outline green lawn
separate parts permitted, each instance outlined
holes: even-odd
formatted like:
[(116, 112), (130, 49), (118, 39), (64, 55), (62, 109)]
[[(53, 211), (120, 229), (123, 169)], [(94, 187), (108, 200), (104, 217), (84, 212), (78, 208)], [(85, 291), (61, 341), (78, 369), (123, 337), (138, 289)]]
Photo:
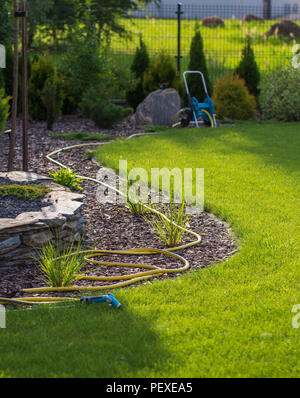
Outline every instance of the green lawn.
[(130, 167), (197, 167), (205, 167), (205, 207), (229, 223), (240, 241), (241, 251), (229, 261), (195, 272), (190, 272), (178, 278), (115, 291), (116, 296), (123, 305), (122, 311), (114, 310), (105, 305), (79, 305), (59, 309), (41, 308), (7, 313), (7, 329), (0, 329), (0, 375), (16, 377), (300, 377), (299, 353), (300, 345), (300, 329), (292, 329), (292, 307), (300, 301), (300, 272), (299, 268), (300, 238), (300, 123), (249, 122), (216, 129), (201, 129), (169, 130), (158, 135), (114, 142), (99, 149), (97, 157), (109, 167), (117, 167), (119, 158), (127, 159)]

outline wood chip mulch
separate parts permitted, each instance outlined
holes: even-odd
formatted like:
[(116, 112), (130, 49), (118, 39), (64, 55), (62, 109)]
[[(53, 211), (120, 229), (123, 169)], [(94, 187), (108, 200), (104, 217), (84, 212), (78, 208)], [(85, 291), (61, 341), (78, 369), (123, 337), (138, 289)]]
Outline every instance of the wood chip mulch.
[[(140, 217), (135, 215), (126, 208), (119, 205), (112, 205), (100, 203), (96, 200), (97, 185), (89, 181), (83, 181), (85, 198), (84, 200), (83, 215), (86, 221), (85, 246), (101, 249), (156, 248), (167, 249), (164, 245), (153, 233), (148, 223)], [(196, 246), (176, 252), (188, 260), (192, 269), (196, 270), (226, 260), (237, 251), (237, 243), (228, 225), (213, 215), (206, 212), (191, 216), (190, 229), (202, 235), (202, 242)], [(51, 136), (42, 123), (31, 122), (29, 132), (29, 145), (30, 151), (29, 167), (30, 171), (47, 176), (49, 171), (57, 171), (58, 167), (47, 160), (45, 155), (56, 149), (70, 145), (80, 144), (80, 141), (69, 141)], [(45, 286), (40, 272), (34, 264), (32, 266), (16, 267), (10, 271), (0, 272), (0, 296), (9, 297), (22, 296), (21, 289)], [(113, 130), (99, 130), (90, 121), (73, 116), (61, 117), (52, 130), (58, 133), (81, 131), (126, 136), (142, 131), (125, 123), (116, 126)], [(86, 158), (84, 154), (88, 147), (83, 147), (60, 153), (56, 158), (81, 175), (95, 178), (99, 169), (96, 163)], [(109, 261), (131, 262), (155, 265), (162, 267), (179, 267), (183, 264), (169, 256), (159, 255), (131, 256), (111, 256), (103, 257)], [(107, 276), (120, 275), (138, 272), (142, 269), (135, 268), (113, 267), (102, 267), (88, 275)], [(8, 134), (0, 135), (0, 171), (6, 171), (8, 150)], [(20, 124), (17, 133), (17, 143), (15, 165), (16, 170), (21, 170), (21, 127)], [(94, 282), (81, 280), (77, 282), (77, 286), (106, 284), (101, 282)], [(153, 278), (160, 279), (180, 276), (176, 273)], [(86, 264), (85, 270), (94, 269), (94, 265)], [(184, 236), (185, 243), (190, 241), (190, 236)]]

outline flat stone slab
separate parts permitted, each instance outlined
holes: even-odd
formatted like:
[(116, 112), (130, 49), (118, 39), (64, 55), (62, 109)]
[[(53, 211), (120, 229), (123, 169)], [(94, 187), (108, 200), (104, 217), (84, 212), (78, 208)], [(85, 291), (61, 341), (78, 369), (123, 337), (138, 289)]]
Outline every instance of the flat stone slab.
[(0, 178), (4, 178), (8, 179), (14, 183), (20, 183), (25, 182), (29, 184), (34, 183), (38, 183), (45, 182), (49, 181), (50, 182), (54, 180), (49, 177), (44, 176), (31, 172), (13, 171), (11, 172), (1, 172), (0, 174)]
[(19, 172), (14, 172), (0, 173), (0, 178), (4, 178), (14, 183), (42, 183), (52, 190), (40, 200), (47, 205), (38, 211), (30, 211), (24, 212), (13, 218), (0, 218), (0, 268), (10, 266), (16, 264), (25, 263), (26, 258), (31, 258), (31, 254), (32, 249), (41, 247), (50, 240), (54, 238), (52, 230), (60, 231), (63, 239), (75, 239), (77, 235), (79, 236), (84, 229), (84, 222), (80, 211), (83, 204), (84, 195), (72, 192), (67, 188), (57, 184), (50, 178), (39, 175), (35, 173)]
[(18, 171), (14, 171), (12, 172), (8, 172), (0, 173), (0, 177), (8, 179), (13, 182), (18, 182), (35, 183), (42, 182), (54, 190), (44, 196), (42, 201), (50, 205), (46, 207), (43, 207), (40, 211), (32, 212), (25, 212), (20, 214), (15, 218), (5, 218), (0, 219), (0, 236), (6, 233), (24, 232), (48, 226), (57, 226), (62, 225), (66, 222), (66, 217), (74, 215), (79, 211), (83, 204), (84, 195), (71, 192), (69, 189), (54, 183), (52, 179), (34, 173)]

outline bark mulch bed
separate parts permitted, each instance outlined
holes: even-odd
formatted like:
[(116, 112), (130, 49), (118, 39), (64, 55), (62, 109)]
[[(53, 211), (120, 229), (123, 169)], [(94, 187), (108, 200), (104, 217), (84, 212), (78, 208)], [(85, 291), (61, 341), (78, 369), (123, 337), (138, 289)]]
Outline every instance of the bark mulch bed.
[[(89, 181), (84, 181), (83, 184), (85, 197), (83, 211), (83, 216), (86, 221), (86, 233), (84, 241), (86, 246), (101, 249), (117, 249), (140, 248), (148, 247), (166, 249), (162, 242), (154, 236), (148, 223), (122, 206), (99, 203), (96, 199), (97, 185)], [(237, 251), (237, 243), (227, 224), (211, 214), (205, 212), (191, 216), (190, 229), (202, 235), (202, 242), (196, 246), (176, 252), (188, 260), (192, 269), (197, 270), (219, 262), (228, 258)], [(29, 167), (30, 171), (48, 176), (49, 171), (57, 170), (59, 168), (45, 159), (45, 155), (58, 148), (70, 145), (80, 144), (80, 141), (70, 141), (50, 136), (43, 123), (30, 123), (29, 146), (30, 150)], [(0, 296), (12, 297), (22, 296), (21, 289), (26, 288), (45, 286), (40, 272), (34, 264), (32, 266), (16, 267), (8, 272), (0, 272)], [(89, 121), (76, 117), (63, 117), (56, 123), (53, 130), (59, 133), (82, 131), (93, 133), (103, 132), (107, 134), (128, 136), (142, 131), (126, 124), (120, 125), (111, 130), (100, 130), (94, 127)], [(61, 162), (78, 171), (82, 175), (95, 178), (100, 167), (84, 155), (88, 147), (78, 148), (58, 154), (56, 158)], [(147, 255), (145, 256), (108, 256), (103, 259), (110, 261), (130, 262), (155, 265), (171, 268), (182, 266), (180, 262), (168, 256), (160, 255)], [(102, 268), (89, 273), (89, 275), (108, 276), (135, 273), (141, 270), (137, 268), (111, 267)], [(6, 171), (6, 167), (8, 148), (8, 136), (2, 135), (0, 139), (0, 171)], [(17, 154), (15, 164), (16, 169), (21, 170), (21, 128), (17, 130)], [(97, 285), (101, 283), (81, 280), (75, 283), (79, 286), (86, 285)], [(176, 273), (153, 278), (162, 279), (182, 275)], [(95, 269), (95, 265), (86, 264), (85, 270)], [(189, 241), (190, 236), (184, 236), (185, 242)]]

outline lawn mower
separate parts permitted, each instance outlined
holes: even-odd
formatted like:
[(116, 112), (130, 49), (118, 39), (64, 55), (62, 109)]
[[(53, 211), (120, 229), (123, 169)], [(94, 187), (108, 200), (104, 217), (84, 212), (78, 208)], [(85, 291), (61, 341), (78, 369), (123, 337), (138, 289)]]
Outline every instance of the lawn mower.
[[(213, 127), (213, 128), (217, 126), (214, 111), (214, 104), (208, 93), (204, 76), (202, 72), (198, 71), (184, 71), (183, 76), (184, 82), (188, 100), (189, 107), (181, 109), (174, 117), (171, 124), (172, 127), (187, 127), (191, 124), (194, 124), (198, 129), (201, 125), (208, 126)], [(201, 78), (205, 94), (205, 99), (200, 104), (195, 97), (191, 97), (186, 77), (189, 74), (199, 74)]]

